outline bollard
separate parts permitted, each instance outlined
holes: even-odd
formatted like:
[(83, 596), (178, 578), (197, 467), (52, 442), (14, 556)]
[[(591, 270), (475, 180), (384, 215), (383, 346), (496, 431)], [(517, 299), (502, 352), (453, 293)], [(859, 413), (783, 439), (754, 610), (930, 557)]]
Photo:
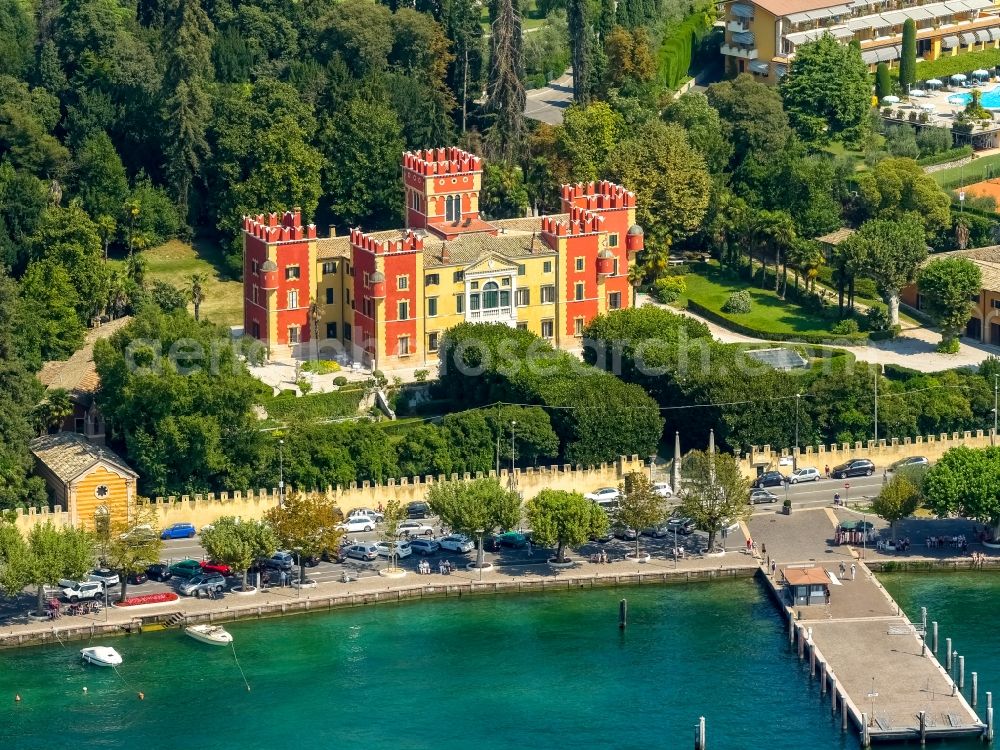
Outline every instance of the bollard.
[(706, 736), (705, 717), (699, 717), (699, 721), (696, 727), (696, 750), (706, 750)]
[(809, 644), (810, 666), (810, 679), (814, 678), (816, 671), (816, 656), (815, 645), (811, 643)]
[(920, 742), (921, 746), (926, 745), (926, 712), (922, 709), (919, 713), (919, 724)]
[(798, 657), (800, 661), (804, 658), (804, 653), (805, 641), (804, 632), (800, 629), (798, 633)]
[(827, 682), (827, 676), (826, 663), (821, 660), (819, 670), (820, 668), (820, 695), (823, 696), (826, 694)]
[(862, 747), (870, 747), (870, 739), (867, 713), (862, 712), (861, 716), (862, 720), (861, 741)]
[(959, 671), (958, 686), (960, 690), (964, 690), (965, 684), (965, 659), (964, 655), (960, 655), (962, 656), (958, 656), (958, 665)]
[(845, 695), (841, 692), (840, 698), (841, 720), (841, 731), (846, 732), (848, 728), (848, 713), (845, 700)]
[(927, 607), (921, 607), (921, 613), (922, 633), (923, 641), (927, 639)]
[(831, 672), (830, 679), (831, 705), (831, 711), (832, 715), (836, 715), (837, 711), (837, 697), (838, 689), (836, 679)]
[(627, 599), (622, 598), (620, 602), (619, 609), (619, 626), (622, 630), (627, 626)]
[(935, 620), (932, 624), (932, 649), (935, 655), (938, 653), (938, 624)]
[(974, 710), (976, 708), (978, 701), (978, 674), (974, 670), (971, 674), (971, 705)]
[(986, 732), (987, 734), (986, 739), (988, 742), (992, 742), (994, 738), (993, 707), (989, 707), (987, 710), (987, 725)]
[(789, 645), (794, 644), (795, 638), (795, 620), (793, 612), (789, 612)]
[(946, 670), (950, 673), (952, 670), (952, 642), (951, 638), (946, 638)]

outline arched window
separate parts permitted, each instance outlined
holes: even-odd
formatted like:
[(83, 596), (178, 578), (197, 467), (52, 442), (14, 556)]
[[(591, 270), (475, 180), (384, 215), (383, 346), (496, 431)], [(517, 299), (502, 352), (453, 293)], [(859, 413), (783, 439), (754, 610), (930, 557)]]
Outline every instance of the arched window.
[(461, 217), (461, 196), (457, 195), (450, 195), (446, 197), (446, 221), (460, 221)]
[(110, 530), (110, 515), (108, 507), (102, 504), (95, 509), (94, 514), (94, 522), (95, 530), (99, 537), (106, 537)]
[(499, 287), (497, 283), (493, 282), (488, 282), (483, 287), (482, 299), (483, 309), (496, 309), (499, 305)]

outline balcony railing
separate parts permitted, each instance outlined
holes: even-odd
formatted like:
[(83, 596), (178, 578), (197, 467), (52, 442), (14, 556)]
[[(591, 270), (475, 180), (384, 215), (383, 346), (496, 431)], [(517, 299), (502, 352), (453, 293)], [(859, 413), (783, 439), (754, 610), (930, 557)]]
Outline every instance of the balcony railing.
[(735, 45), (723, 44), (720, 49), (722, 55), (738, 57), (749, 60), (757, 59), (759, 54), (757, 49), (739, 45)]
[(729, 31), (736, 33), (744, 33), (749, 31), (749, 27), (744, 20), (736, 19), (729, 21), (725, 28)]
[(503, 321), (516, 320), (516, 313), (514, 308), (502, 307), (487, 309), (469, 310), (466, 315), (466, 319), (479, 321), (486, 320), (494, 320)]

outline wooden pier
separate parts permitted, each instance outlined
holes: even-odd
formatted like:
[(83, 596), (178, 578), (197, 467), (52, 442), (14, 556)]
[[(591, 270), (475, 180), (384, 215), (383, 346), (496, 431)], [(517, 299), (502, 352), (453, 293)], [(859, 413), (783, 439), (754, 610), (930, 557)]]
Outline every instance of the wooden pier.
[[(762, 576), (786, 617), (789, 644), (808, 668), (820, 697), (840, 719), (844, 731), (850, 726), (858, 731), (864, 748), (872, 743), (967, 737), (992, 738), (992, 695), (985, 694), (985, 721), (981, 720), (973, 706), (979, 702), (977, 681), (965, 672), (964, 657), (945, 656), (943, 643), (935, 643), (934, 632), (926, 622), (912, 623), (861, 560), (861, 551), (850, 546), (831, 546), (836, 519), (830, 510), (796, 511), (792, 516), (754, 517), (748, 529), (759, 546), (766, 546), (767, 558), (762, 561)], [(798, 583), (796, 604), (790, 580)], [(777, 561), (773, 575), (768, 561)], [(814, 596), (806, 603), (811, 583)], [(934, 652), (935, 644), (939, 648), (942, 662)], [(821, 582), (826, 577), (827, 598)]]

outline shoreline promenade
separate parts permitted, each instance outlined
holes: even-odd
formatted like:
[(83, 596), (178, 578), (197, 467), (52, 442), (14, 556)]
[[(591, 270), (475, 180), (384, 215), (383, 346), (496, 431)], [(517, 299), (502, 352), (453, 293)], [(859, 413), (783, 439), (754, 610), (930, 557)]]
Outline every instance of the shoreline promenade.
[[(773, 576), (765, 559), (767, 586), (784, 611), (788, 623), (790, 644), (797, 649), (800, 659), (809, 663), (811, 676), (819, 681), (821, 695), (829, 694), (831, 710), (840, 712), (845, 730), (848, 717), (859, 732), (863, 747), (875, 742), (980, 736), (988, 729), (964, 695), (957, 672), (954, 677), (936, 659), (930, 639), (926, 644), (922, 635), (923, 624), (912, 624), (861, 559), (861, 550), (848, 545), (834, 546), (831, 539), (839, 519), (830, 508), (795, 510), (792, 515), (754, 516), (747, 530), (775, 563)], [(785, 574), (790, 571), (800, 572), (818, 567), (824, 571), (830, 595), (826, 603), (792, 604)]]

